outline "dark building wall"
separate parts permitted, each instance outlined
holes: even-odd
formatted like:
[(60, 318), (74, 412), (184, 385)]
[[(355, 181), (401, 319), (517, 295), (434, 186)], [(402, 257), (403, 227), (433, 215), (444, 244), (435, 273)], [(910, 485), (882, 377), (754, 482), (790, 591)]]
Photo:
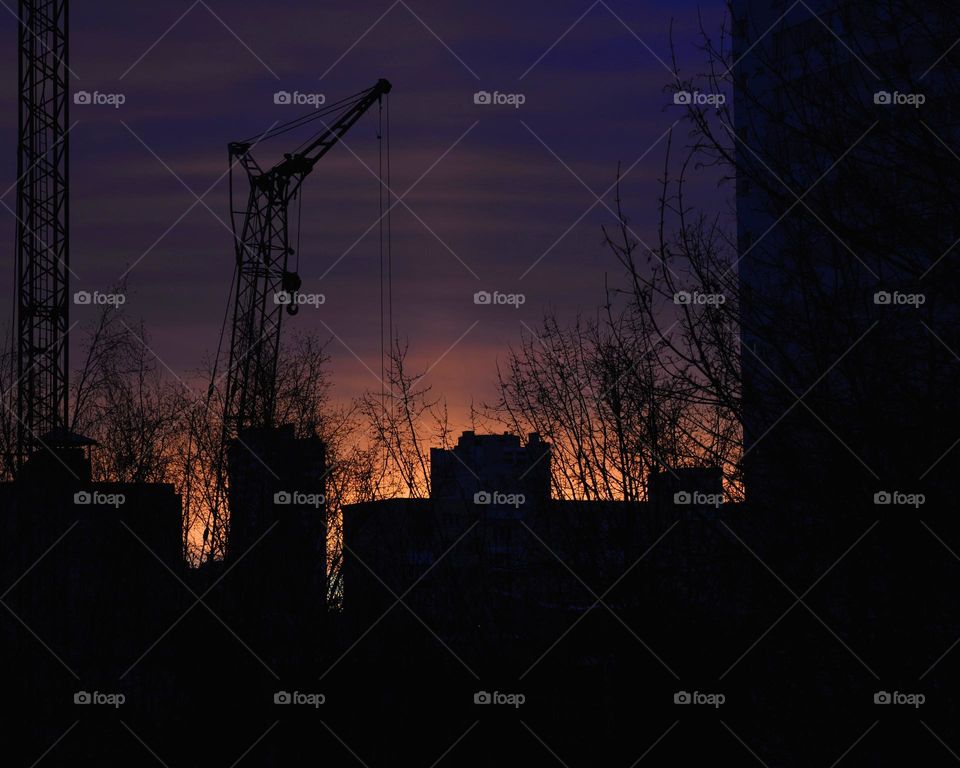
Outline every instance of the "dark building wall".
[[(921, 476), (956, 438), (944, 426), (953, 406), (943, 393), (956, 388), (956, 360), (929, 331), (932, 327), (948, 347), (955, 348), (957, 267), (941, 258), (958, 239), (954, 161), (933, 134), (952, 146), (960, 135), (954, 108), (958, 64), (953, 56), (931, 65), (956, 40), (956, 22), (942, 3), (913, 3), (894, 19), (886, 6), (855, 0), (826, 0), (796, 5), (772, 0), (738, 0), (732, 5), (737, 182), (737, 230), (741, 301), (745, 472), (748, 496), (766, 507), (797, 511), (826, 503), (837, 509), (870, 508), (875, 491), (926, 489), (928, 496), (949, 497), (946, 474)], [(921, 108), (876, 104), (879, 93), (919, 93), (927, 99)], [(925, 303), (920, 308), (877, 303), (877, 293), (923, 294)]]
[(300, 668), (316, 651), (316, 639), (320, 632), (327, 603), (327, 509), (325, 497), (326, 459), (325, 444), (317, 438), (297, 438), (291, 425), (275, 429), (247, 430), (228, 446), (230, 520), (226, 566), (236, 566), (231, 574), (232, 614), (275, 667)]

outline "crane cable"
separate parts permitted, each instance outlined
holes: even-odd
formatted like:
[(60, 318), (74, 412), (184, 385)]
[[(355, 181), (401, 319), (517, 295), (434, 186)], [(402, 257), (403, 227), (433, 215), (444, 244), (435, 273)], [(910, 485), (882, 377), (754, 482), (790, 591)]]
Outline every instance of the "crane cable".
[(393, 193), (391, 183), (389, 100), (387, 95), (381, 101), (379, 111), (379, 167), (378, 171), (379, 191), (379, 236), (380, 300), (381, 406), (384, 407), (387, 394), (386, 376), (389, 375), (392, 389), (393, 375), (393, 305), (392, 282), (393, 271), (392, 258), (392, 224), (391, 217)]

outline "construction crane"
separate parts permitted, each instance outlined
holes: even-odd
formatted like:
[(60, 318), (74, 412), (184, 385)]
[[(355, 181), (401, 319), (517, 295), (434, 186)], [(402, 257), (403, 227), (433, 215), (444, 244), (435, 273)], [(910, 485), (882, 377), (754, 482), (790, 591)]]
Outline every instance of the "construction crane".
[[(228, 144), (230, 167), (241, 167), (246, 175), (246, 204), (242, 208), (234, 201), (239, 194), (231, 178), (231, 212), (236, 254), (235, 289), (226, 380), (221, 442), (219, 450), (213, 518), (214, 539), (226, 501), (227, 448), (230, 444), (252, 430), (269, 430), (275, 426), (277, 372), (283, 313), (295, 314), (299, 305), (297, 297), (302, 282), (290, 259), (297, 255), (291, 243), (289, 207), (299, 197), (304, 181), (318, 163), (368, 110), (381, 103), (393, 86), (382, 78), (373, 87), (275, 128), (254, 139)], [(263, 142), (314, 122), (319, 121), (323, 129), (271, 168), (263, 170), (251, 152)]]
[(69, 248), (68, 237), (68, 53), (67, 30), (68, 4), (67, 0), (21, 1), (19, 5), (19, 117), (16, 249), (16, 311), (17, 359), (16, 400), (17, 432), (14, 465), (17, 470), (39, 447), (52, 448), (66, 441), (68, 421)]

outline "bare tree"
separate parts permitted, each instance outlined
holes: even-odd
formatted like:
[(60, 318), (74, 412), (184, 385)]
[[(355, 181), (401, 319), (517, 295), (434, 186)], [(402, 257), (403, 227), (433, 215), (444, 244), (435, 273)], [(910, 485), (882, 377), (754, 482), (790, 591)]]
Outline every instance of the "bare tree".
[(360, 399), (359, 408), (368, 432), (367, 439), (380, 465), (372, 487), (374, 498), (389, 498), (399, 496), (414, 498), (427, 498), (430, 494), (429, 448), (434, 447), (449, 448), (451, 432), (445, 400), (431, 395), (431, 387), (422, 385), (425, 374), (412, 374), (407, 368), (408, 345), (395, 338), (389, 357), (383, 391), (379, 393), (368, 392)]

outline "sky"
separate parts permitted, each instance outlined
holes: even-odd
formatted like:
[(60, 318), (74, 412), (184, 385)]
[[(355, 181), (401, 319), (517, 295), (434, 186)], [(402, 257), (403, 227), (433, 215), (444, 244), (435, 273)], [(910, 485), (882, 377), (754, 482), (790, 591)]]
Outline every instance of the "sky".
[[(126, 311), (146, 324), (149, 348), (168, 372), (189, 381), (216, 348), (229, 296), (234, 259), (229, 223), (226, 145), (309, 111), (311, 107), (275, 104), (276, 92), (322, 94), (330, 102), (368, 87), (383, 76), (394, 84), (390, 105), (392, 186), (404, 200), (392, 212), (394, 331), (410, 344), (410, 369), (428, 373), (422, 382), (447, 400), (455, 425), (465, 426), (470, 406), (496, 400), (496, 366), (547, 311), (569, 319), (602, 303), (605, 277), (617, 281), (619, 268), (602, 243), (601, 225), (612, 224), (613, 186), (619, 162), (628, 170), (622, 187), (634, 230), (653, 243), (666, 134), (682, 115), (664, 88), (672, 82), (671, 29), (682, 79), (703, 71), (699, 27), (719, 28), (723, 3), (562, 0), (523, 2), (448, 3), (431, 0), (254, 3), (250, 0), (144, 3), (94, 2), (74, 3), (70, 18), (72, 91), (121, 95), (123, 103), (71, 105), (71, 290), (109, 293), (121, 279), (126, 281)], [(370, 113), (318, 165), (305, 184), (299, 265), (305, 292), (324, 294), (324, 305), (304, 308), (284, 330), (314, 330), (329, 338), (334, 392), (343, 401), (379, 387), (380, 358), (377, 117)], [(0, 13), (0, 99), (0, 190), (3, 203), (15, 210), (17, 8), (5, 0)], [(0, 291), (7, 323), (13, 295), (14, 216), (0, 207)], [(478, 290), (523, 296), (523, 306), (475, 304)], [(281, 137), (257, 154), (263, 165), (296, 147), (305, 135), (286, 145)], [(477, 91), (521, 95), (523, 104), (476, 104)], [(712, 179), (701, 187), (704, 205), (721, 207), (721, 193)], [(95, 309), (77, 306), (72, 321), (92, 321)]]

